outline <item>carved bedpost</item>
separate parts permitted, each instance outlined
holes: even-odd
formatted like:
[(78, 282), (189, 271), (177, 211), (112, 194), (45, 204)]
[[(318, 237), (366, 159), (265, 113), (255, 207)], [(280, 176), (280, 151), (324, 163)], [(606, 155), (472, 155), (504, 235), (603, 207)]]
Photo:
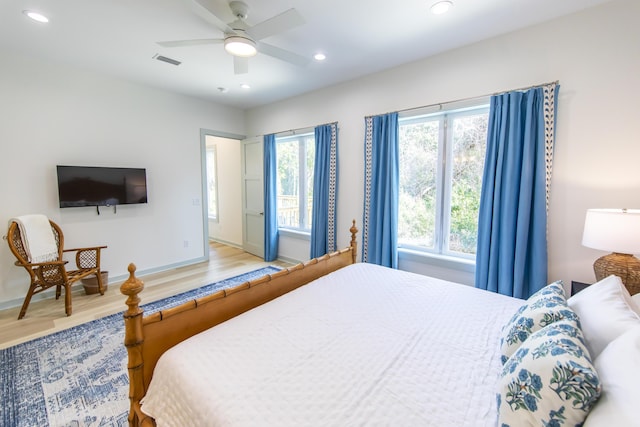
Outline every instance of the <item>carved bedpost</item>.
[(144, 289), (144, 283), (139, 279), (135, 277), (136, 266), (132, 263), (128, 265), (129, 277), (120, 287), (120, 292), (128, 297), (126, 301), (128, 308), (123, 314), (125, 326), (125, 336), (124, 343), (128, 353), (128, 366), (130, 386), (129, 395), (131, 403), (131, 408), (129, 414), (129, 426), (137, 426), (138, 422), (134, 408), (134, 402), (139, 402), (144, 395), (144, 391), (143, 374), (142, 370), (144, 362), (142, 356), (142, 345), (144, 341), (142, 326), (143, 311), (139, 306), (140, 299), (137, 295)]
[(351, 240), (350, 245), (352, 249), (352, 261), (355, 265), (356, 262), (357, 256), (357, 246), (356, 235), (358, 231), (357, 227), (355, 225), (356, 222), (354, 218), (350, 229), (351, 235)]

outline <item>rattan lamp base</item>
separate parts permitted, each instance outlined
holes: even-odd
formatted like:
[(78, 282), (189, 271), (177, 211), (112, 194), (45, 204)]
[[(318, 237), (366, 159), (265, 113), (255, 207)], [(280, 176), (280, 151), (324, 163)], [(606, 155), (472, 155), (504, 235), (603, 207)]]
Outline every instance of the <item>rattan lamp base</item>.
[(594, 270), (597, 280), (599, 281), (613, 274), (619, 277), (632, 295), (640, 292), (640, 260), (633, 255), (629, 254), (614, 253), (610, 254), (597, 259), (594, 264)]

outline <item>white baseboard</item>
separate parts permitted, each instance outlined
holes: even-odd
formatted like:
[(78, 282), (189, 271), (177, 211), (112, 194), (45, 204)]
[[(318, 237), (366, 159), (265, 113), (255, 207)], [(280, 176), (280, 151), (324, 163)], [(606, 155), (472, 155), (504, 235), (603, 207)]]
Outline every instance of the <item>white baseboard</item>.
[(287, 257), (279, 256), (278, 256), (277, 260), (279, 261), (286, 262), (292, 264), (296, 264), (304, 262), (308, 260), (299, 260)]
[(243, 249), (242, 246), (236, 243), (228, 241), (222, 239), (214, 238), (209, 237), (209, 240), (215, 242), (223, 244), (227, 246), (233, 247), (239, 249)]

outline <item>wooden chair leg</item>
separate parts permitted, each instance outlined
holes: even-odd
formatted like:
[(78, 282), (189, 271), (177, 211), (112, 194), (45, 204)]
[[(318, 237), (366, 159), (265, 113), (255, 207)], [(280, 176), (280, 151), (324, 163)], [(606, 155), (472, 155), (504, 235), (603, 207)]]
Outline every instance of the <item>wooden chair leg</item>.
[(97, 274), (96, 272), (96, 277), (98, 285), (98, 290), (99, 288), (100, 295), (104, 295), (104, 289), (102, 280), (102, 276), (100, 272), (98, 272)]
[(31, 299), (33, 295), (36, 286), (32, 284), (29, 289), (26, 296), (20, 311), (18, 318), (18, 320), (22, 319), (25, 315)]
[(62, 286), (60, 285), (58, 285), (56, 286), (55, 299), (58, 300), (61, 295), (61, 290)]
[(65, 286), (65, 311), (67, 316), (70, 316), (72, 313), (71, 289), (71, 285), (67, 283), (63, 286)]

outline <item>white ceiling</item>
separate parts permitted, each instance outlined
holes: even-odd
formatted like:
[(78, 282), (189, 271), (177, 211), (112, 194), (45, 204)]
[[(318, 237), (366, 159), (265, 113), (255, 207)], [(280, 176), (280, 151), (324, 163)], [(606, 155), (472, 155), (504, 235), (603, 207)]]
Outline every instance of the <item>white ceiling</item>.
[[(234, 76), (232, 58), (220, 44), (173, 48), (160, 47), (156, 42), (161, 41), (223, 37), (221, 31), (197, 13), (192, 0), (1, 0), (0, 5), (0, 47), (141, 83), (243, 109), (266, 104), (396, 66), (610, 1), (606, 0), (451, 0), (455, 3), (446, 15), (432, 15), (428, 9), (436, 0), (244, 0), (249, 5), (248, 24), (254, 25), (293, 7), (305, 18), (305, 24), (281, 34), (265, 38), (265, 42), (310, 58), (316, 51), (323, 51), (328, 57), (323, 63), (312, 61), (307, 67), (298, 67), (260, 53), (249, 60), (249, 73)], [(23, 14), (22, 10), (34, 10), (46, 15), (51, 20), (46, 25), (32, 21)], [(152, 59), (157, 54), (181, 61), (181, 65), (175, 66)], [(243, 82), (252, 86), (249, 90), (239, 88)], [(206, 0), (223, 3), (227, 0)], [(217, 88), (227, 88), (225, 94)]]

